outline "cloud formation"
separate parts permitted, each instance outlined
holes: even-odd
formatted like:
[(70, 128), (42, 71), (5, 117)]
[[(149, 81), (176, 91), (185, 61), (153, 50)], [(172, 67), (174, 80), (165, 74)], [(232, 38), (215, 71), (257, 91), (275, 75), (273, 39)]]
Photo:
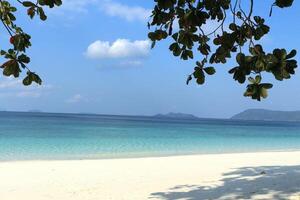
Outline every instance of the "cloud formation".
[(4, 77), (1, 79), (3, 79), (0, 83), (0, 89), (5, 89), (18, 88), (22, 85), (22, 81), (19, 79), (14, 79), (10, 77)]
[(68, 16), (73, 13), (74, 15), (80, 13), (88, 13), (88, 9), (95, 8), (100, 11), (106, 15), (113, 17), (118, 17), (125, 20), (130, 22), (134, 21), (147, 22), (147, 21), (151, 14), (151, 10), (150, 9), (146, 9), (140, 6), (130, 6), (117, 2), (110, 0), (64, 0), (62, 5), (60, 8), (56, 9), (50, 9), (46, 11), (48, 12), (60, 15), (64, 14)]
[(22, 84), (22, 80), (11, 77), (2, 77), (0, 80), (0, 96), (13, 97), (22, 97), (37, 98), (48, 93), (54, 87), (51, 85), (45, 84), (41, 85), (33, 84), (29, 86), (25, 86)]
[(131, 42), (130, 40), (126, 39), (118, 39), (112, 43), (105, 41), (98, 40), (89, 45), (86, 52), (86, 56), (93, 59), (114, 58), (119, 58), (138, 57), (143, 57), (149, 54), (150, 48), (150, 41), (148, 40), (138, 40)]
[(76, 94), (74, 95), (68, 99), (67, 98), (66, 103), (77, 103), (81, 102), (85, 102), (89, 101), (80, 94)]
[(146, 22), (149, 18), (151, 14), (151, 10), (150, 9), (146, 9), (142, 7), (138, 6), (133, 6), (131, 7), (126, 5), (111, 1), (105, 1), (100, 7), (102, 11), (108, 15), (114, 17), (118, 17), (126, 20), (131, 22), (133, 21), (137, 21)]

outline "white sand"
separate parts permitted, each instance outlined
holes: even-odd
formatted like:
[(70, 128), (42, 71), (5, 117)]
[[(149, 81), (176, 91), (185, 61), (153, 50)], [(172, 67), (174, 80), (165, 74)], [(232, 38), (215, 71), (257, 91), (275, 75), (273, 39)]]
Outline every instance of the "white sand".
[[(289, 199), (300, 200), (300, 152), (274, 152), (272, 153), (254, 153), (232, 154), (206, 155), (181, 156), (153, 158), (117, 159), (99, 160), (61, 161), (34, 161), (4, 162), (0, 163), (0, 200), (47, 200), (51, 199), (60, 200), (126, 200), (161, 199), (173, 200), (230, 199)], [(261, 174), (262, 170), (266, 174)]]

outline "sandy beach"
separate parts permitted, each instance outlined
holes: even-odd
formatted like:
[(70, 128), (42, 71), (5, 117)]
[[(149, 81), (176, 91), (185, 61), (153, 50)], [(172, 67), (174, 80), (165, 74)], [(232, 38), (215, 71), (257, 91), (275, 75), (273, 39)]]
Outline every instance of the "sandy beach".
[(245, 153), (179, 156), (167, 157), (90, 160), (42, 161), (16, 161), (0, 163), (0, 200), (48, 200), (52, 199), (59, 200), (136, 200), (151, 199), (180, 200), (221, 199), (300, 199), (300, 152), (265, 152), (263, 153)]

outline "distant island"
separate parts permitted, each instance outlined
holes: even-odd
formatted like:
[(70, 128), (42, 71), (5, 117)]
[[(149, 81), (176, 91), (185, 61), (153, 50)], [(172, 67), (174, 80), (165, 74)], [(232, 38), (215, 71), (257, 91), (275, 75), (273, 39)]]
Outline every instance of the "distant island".
[(263, 109), (249, 109), (237, 114), (230, 118), (236, 120), (252, 120), (271, 121), (299, 121), (300, 123), (300, 111), (275, 111)]
[(170, 112), (171, 113), (163, 114), (158, 114), (153, 116), (153, 117), (158, 118), (162, 118), (177, 119), (199, 119), (199, 118), (191, 114), (180, 113), (176, 113)]

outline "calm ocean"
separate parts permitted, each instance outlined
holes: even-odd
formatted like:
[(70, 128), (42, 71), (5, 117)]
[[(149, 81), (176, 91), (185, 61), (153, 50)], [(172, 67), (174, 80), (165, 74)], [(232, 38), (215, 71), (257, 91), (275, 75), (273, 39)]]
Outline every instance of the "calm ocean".
[(65, 114), (33, 113), (0, 112), (0, 160), (70, 159), (86, 159), (132, 157), (159, 156), (190, 154), (219, 153), (238, 152), (271, 151), (300, 150), (300, 123), (284, 122), (265, 122), (243, 121), (219, 120), (176, 120), (158, 119), (147, 117), (138, 117), (120, 116)]

